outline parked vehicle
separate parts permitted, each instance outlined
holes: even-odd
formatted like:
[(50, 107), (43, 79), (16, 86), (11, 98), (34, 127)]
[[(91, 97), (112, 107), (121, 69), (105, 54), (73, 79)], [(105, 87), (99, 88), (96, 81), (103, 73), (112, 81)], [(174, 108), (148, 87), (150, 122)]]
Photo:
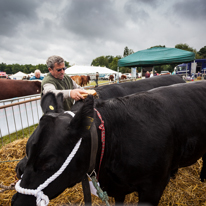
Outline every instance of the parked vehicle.
[(181, 64), (176, 66), (174, 69), (174, 72), (177, 74), (185, 75), (185, 77), (187, 72), (187, 75), (192, 76), (192, 74), (195, 74), (199, 72), (204, 73), (204, 70), (206, 70), (206, 59), (198, 59), (194, 60), (194, 62), (184, 63)]
[(105, 75), (103, 78), (103, 80), (109, 80), (109, 76), (111, 75)]
[(125, 73), (122, 75), (126, 75), (127, 78), (131, 78), (131, 73)]
[[(105, 74), (99, 74), (99, 79), (103, 80), (102, 79), (104, 78)], [(94, 75), (94, 80), (96, 77), (96, 75)]]
[(7, 76), (6, 72), (0, 72), (0, 78), (6, 78), (4, 79), (8, 78), (8, 74)]
[(159, 74), (164, 75), (170, 74), (168, 75), (172, 74), (168, 71), (160, 71), (162, 72)]

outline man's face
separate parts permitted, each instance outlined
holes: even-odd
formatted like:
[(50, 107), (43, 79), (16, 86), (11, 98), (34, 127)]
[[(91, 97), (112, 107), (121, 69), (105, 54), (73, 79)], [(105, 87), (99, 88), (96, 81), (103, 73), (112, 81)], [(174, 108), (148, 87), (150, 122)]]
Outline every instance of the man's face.
[(39, 79), (40, 77), (40, 73), (38, 71), (35, 75), (35, 77)]
[(65, 68), (65, 64), (63, 63), (59, 64), (55, 63), (55, 65), (53, 69), (49, 68), (49, 70), (52, 75), (53, 76), (58, 79), (63, 79), (64, 78), (65, 70), (62, 68)]

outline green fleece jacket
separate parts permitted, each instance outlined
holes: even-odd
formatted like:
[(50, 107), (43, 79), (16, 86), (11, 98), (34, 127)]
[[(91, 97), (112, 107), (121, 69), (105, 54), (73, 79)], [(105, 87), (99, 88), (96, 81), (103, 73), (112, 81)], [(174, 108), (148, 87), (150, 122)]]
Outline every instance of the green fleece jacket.
[[(73, 83), (71, 79), (68, 75), (65, 75), (63, 79), (61, 80), (56, 78), (51, 75), (51, 73), (50, 73), (42, 80), (41, 89), (41, 96), (43, 96), (43, 85), (47, 84), (48, 83), (53, 84), (57, 90), (62, 90), (73, 89)], [(71, 106), (73, 105), (73, 101), (75, 101), (71, 98), (66, 98), (68, 99), (65, 99), (63, 104), (64, 108), (65, 111), (70, 110)]]

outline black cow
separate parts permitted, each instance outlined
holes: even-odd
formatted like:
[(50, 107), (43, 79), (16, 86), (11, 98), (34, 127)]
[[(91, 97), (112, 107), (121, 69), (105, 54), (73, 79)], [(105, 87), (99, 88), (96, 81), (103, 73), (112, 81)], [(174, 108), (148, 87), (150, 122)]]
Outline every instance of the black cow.
[(99, 87), (94, 88), (96, 91), (100, 99), (105, 100), (110, 98), (119, 97), (123, 97), (123, 96), (135, 93), (149, 90), (153, 88), (164, 86), (181, 83), (185, 83), (181, 76), (175, 75), (165, 75), (163, 76), (156, 76), (152, 78), (138, 80), (138, 81), (127, 82), (118, 84), (106, 85)]
[[(185, 83), (181, 76), (175, 75), (165, 75), (163, 76), (159, 76), (152, 78), (144, 79), (132, 82), (127, 82), (119, 84), (107, 85), (106, 85), (99, 87), (94, 88), (96, 91), (99, 99), (105, 100), (116, 97), (123, 97), (123, 96), (135, 93), (149, 90), (153, 88), (164, 86), (181, 83)], [(23, 158), (18, 164), (16, 168), (17, 177), (20, 179), (24, 169), (26, 158)], [(77, 101), (75, 105), (75, 109), (77, 109), (82, 106), (82, 101)]]
[[(180, 83), (185, 83), (181, 76), (175, 75), (171, 75), (173, 76), (168, 76), (162, 77), (164, 76), (160, 76), (153, 78), (143, 79), (138, 81), (132, 82), (127, 82), (119, 84), (107, 85), (95, 88), (96, 91), (98, 95), (98, 99), (100, 99), (104, 100), (116, 97), (121, 97), (126, 95), (148, 90), (154, 88), (158, 87), (163, 86)], [(23, 173), (26, 164), (27, 158), (23, 158), (18, 164), (16, 168), (17, 177), (20, 179), (20, 178)], [(82, 105), (82, 101), (78, 101), (75, 105), (76, 110), (78, 110)]]
[[(99, 176), (99, 181), (102, 189), (107, 191), (108, 195), (114, 197), (116, 202), (123, 203), (126, 194), (137, 191), (139, 195), (139, 203), (145, 203), (153, 205), (157, 205), (165, 188), (171, 177), (180, 167), (185, 167), (194, 163), (201, 157), (203, 157), (203, 164), (206, 159), (206, 120), (205, 116), (206, 112), (206, 82), (205, 81), (174, 85), (153, 89), (149, 91), (118, 98), (103, 101), (99, 100), (94, 103), (93, 96), (88, 96), (81, 107), (76, 113), (74, 117), (69, 114), (63, 112), (62, 96), (58, 96), (56, 101), (54, 94), (48, 93), (42, 101), (44, 115), (41, 119), (39, 125), (31, 137), (29, 148), (27, 151), (28, 159), (20, 187), (30, 189), (35, 189), (58, 170), (72, 151), (78, 141), (82, 139), (80, 146), (72, 160), (63, 173), (42, 191), (51, 199), (63, 192), (67, 187), (71, 187), (80, 182), (88, 171), (90, 163), (91, 135), (89, 129), (93, 121), (98, 133), (98, 148), (95, 169)], [(36, 197), (18, 193), (13, 196), (12, 203), (13, 206), (36, 205)], [(104, 122), (105, 132), (105, 151), (99, 171), (100, 157), (102, 150), (100, 125), (101, 121), (94, 110), (94, 106), (99, 111)], [(201, 180), (206, 179), (206, 168), (204, 163), (201, 174)]]

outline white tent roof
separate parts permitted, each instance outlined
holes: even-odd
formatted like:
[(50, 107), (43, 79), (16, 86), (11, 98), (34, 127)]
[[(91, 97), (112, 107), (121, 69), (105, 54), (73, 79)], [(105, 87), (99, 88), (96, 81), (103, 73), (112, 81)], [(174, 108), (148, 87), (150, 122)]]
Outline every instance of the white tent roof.
[(15, 78), (18, 80), (18, 79), (22, 79), (25, 75), (26, 77), (29, 75), (20, 71), (10, 76), (12, 79)]
[(96, 74), (96, 72), (99, 72), (99, 74), (110, 74), (119, 73), (115, 71), (107, 68), (106, 67), (94, 66), (79, 66), (75, 65), (71, 67), (70, 67), (65, 70), (65, 73), (69, 75), (83, 75), (92, 74)]
[(20, 71), (11, 76), (18, 77), (28, 76), (28, 74), (24, 73)]
[(32, 72), (29, 74), (27, 75), (31, 76), (34, 76), (34, 73)]

